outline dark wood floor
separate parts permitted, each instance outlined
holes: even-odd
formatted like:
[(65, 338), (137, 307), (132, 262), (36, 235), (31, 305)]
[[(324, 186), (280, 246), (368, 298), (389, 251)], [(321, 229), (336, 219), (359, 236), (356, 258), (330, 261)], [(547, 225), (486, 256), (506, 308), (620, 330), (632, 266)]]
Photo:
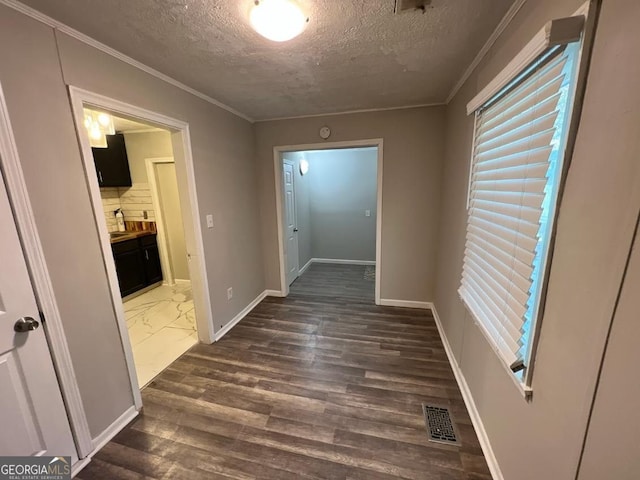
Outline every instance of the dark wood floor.
[[(432, 318), (428, 311), (374, 306), (369, 296), (373, 282), (362, 280), (360, 295), (355, 285), (363, 267), (339, 267), (343, 278), (326, 278), (336, 269), (316, 264), (295, 283), (287, 299), (267, 298), (217, 344), (194, 346), (143, 390), (144, 413), (103, 448), (77, 477), (83, 479), (318, 479), (385, 480), (390, 479), (489, 480), (489, 472)], [(422, 401), (450, 406), (461, 438), (461, 447), (438, 445), (427, 440), (421, 409)], [(326, 290), (314, 293), (313, 284)]]
[(372, 266), (313, 263), (299, 278), (294, 281), (290, 287), (290, 293), (294, 295), (326, 296), (344, 298), (355, 298), (374, 303), (375, 279), (365, 280), (365, 268), (376, 268)]

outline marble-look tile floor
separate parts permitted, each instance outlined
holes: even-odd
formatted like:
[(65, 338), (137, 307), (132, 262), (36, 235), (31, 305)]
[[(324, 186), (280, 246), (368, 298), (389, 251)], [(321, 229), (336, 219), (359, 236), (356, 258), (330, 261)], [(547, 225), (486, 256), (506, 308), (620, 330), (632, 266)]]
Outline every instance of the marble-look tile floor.
[(191, 284), (186, 282), (170, 286), (163, 285), (125, 302), (124, 306), (128, 330), (133, 351), (135, 366), (140, 387), (144, 386), (198, 341), (195, 320), (194, 306), (191, 291)]

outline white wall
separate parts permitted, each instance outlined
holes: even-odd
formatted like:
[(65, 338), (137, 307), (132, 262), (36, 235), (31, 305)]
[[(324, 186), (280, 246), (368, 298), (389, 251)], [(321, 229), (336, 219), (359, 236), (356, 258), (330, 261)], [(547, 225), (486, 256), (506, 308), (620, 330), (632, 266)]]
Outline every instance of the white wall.
[[(437, 294), (435, 304), (454, 355), (468, 385), (505, 479), (530, 480), (542, 479), (571, 480), (575, 479), (604, 348), (640, 205), (640, 146), (637, 129), (640, 124), (640, 92), (638, 88), (640, 39), (637, 33), (640, 4), (634, 0), (603, 1), (576, 144), (559, 210), (556, 241), (533, 379), (533, 399), (527, 403), (459, 299), (457, 292), (461, 275), (466, 223), (466, 196), (474, 119), (466, 115), (465, 106), (550, 19), (569, 16), (581, 6), (582, 0), (541, 0), (527, 2), (447, 108), (446, 158), (442, 188)], [(604, 447), (614, 452), (620, 442), (638, 442), (623, 432), (622, 438), (611, 439)]]
[[(321, 150), (301, 153), (311, 166), (307, 175), (309, 183), (309, 201), (311, 236), (311, 253), (313, 258), (375, 261), (376, 249), (377, 187), (377, 148), (363, 148), (357, 149)], [(370, 210), (370, 217), (365, 216), (365, 210)]]

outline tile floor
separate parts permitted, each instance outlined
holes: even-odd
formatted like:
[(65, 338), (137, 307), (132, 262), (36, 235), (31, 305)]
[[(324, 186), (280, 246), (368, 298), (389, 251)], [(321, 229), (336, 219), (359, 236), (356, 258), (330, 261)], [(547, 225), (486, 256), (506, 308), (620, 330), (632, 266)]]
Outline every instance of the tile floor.
[(125, 302), (124, 306), (128, 329), (133, 351), (135, 365), (140, 387), (145, 386), (157, 375), (197, 342), (197, 336), (194, 307), (190, 283), (180, 283), (173, 286), (167, 286), (163, 285), (130, 300)]

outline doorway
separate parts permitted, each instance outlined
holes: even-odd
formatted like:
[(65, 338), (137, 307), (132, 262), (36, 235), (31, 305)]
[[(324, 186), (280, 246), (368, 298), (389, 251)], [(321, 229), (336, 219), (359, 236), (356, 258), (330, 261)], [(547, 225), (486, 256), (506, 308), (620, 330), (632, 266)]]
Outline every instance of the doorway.
[(137, 408), (142, 407), (140, 389), (183, 353), (199, 341), (213, 343), (213, 326), (206, 275), (188, 127), (185, 123), (105, 97), (71, 87), (70, 94), (97, 226), (100, 233), (102, 251)]
[(379, 304), (382, 200), (382, 140), (372, 140), (278, 147), (274, 149), (276, 182), (278, 231), (282, 294), (286, 297), (289, 293), (311, 295), (346, 296)]

